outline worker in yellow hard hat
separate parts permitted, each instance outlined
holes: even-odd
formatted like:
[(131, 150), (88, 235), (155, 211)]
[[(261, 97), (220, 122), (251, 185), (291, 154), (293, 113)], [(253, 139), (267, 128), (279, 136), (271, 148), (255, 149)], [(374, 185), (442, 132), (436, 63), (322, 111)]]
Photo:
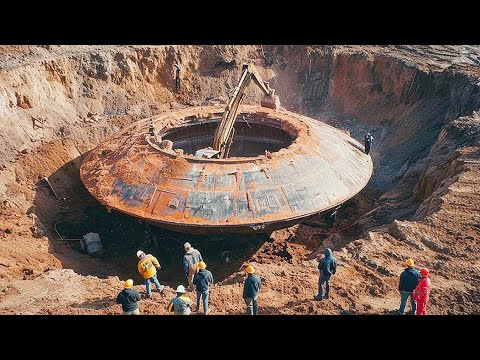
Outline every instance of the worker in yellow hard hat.
[(250, 264), (246, 267), (247, 277), (244, 283), (243, 298), (247, 307), (247, 315), (257, 315), (258, 311), (258, 296), (259, 290), (261, 286), (261, 280), (259, 276), (255, 275), (254, 276), (255, 270), (254, 266)]
[(408, 298), (410, 297), (411, 309), (411, 313), (415, 314), (417, 305), (413, 297), (413, 292), (417, 285), (420, 278), (420, 273), (414, 267), (414, 262), (410, 257), (404, 262), (407, 266), (401, 274), (399, 282), (399, 291), (401, 295), (401, 301), (399, 311), (401, 315), (405, 314), (405, 310)]
[(139, 307), (137, 302), (141, 300), (140, 294), (137, 290), (133, 289), (133, 279), (128, 279), (123, 283), (124, 289), (117, 295), (116, 302), (117, 304), (121, 304), (123, 312), (123, 315), (139, 315)]
[(193, 284), (195, 285), (197, 294), (196, 311), (200, 311), (200, 300), (203, 299), (204, 314), (207, 315), (209, 311), (208, 306), (209, 284), (213, 283), (213, 276), (210, 271), (206, 270), (206, 266), (205, 262), (201, 261), (198, 264), (199, 271), (194, 275)]

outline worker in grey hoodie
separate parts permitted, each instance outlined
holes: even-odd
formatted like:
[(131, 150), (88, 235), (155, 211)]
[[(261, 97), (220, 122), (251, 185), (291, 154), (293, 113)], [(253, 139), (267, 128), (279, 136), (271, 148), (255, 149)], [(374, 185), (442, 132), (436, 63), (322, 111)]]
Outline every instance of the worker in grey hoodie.
[(201, 253), (196, 249), (193, 248), (189, 242), (184, 243), (185, 253), (183, 259), (183, 267), (184, 273), (187, 278), (188, 284), (187, 290), (192, 291), (194, 288), (193, 282), (194, 276), (198, 271), (198, 262), (203, 261)]
[[(332, 251), (329, 247), (324, 250), (324, 257), (320, 261), (318, 267), (319, 271), (320, 271), (318, 287), (318, 294), (313, 298), (316, 300), (329, 299), (330, 289), (330, 277), (336, 273), (336, 269), (337, 263), (336, 258), (332, 255)], [(323, 288), (325, 284), (325, 297), (324, 294), (324, 290)]]

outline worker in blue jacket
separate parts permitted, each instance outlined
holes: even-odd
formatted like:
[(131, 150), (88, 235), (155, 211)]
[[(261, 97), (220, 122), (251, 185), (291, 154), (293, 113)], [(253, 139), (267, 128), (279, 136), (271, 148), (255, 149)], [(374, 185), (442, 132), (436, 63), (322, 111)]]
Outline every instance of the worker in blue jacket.
[[(320, 261), (318, 267), (320, 273), (318, 287), (318, 294), (313, 298), (316, 300), (329, 299), (330, 289), (330, 277), (336, 273), (337, 262), (336, 259), (332, 254), (332, 250), (329, 248), (324, 249), (324, 257)], [(324, 286), (325, 288), (325, 296), (324, 293)]]
[(213, 283), (213, 276), (210, 271), (206, 270), (206, 265), (204, 261), (200, 261), (198, 265), (198, 272), (194, 275), (193, 284), (195, 285), (197, 294), (197, 311), (201, 310), (200, 309), (200, 300), (203, 299), (204, 314), (207, 315), (209, 312), (208, 306), (209, 284)]
[(261, 281), (260, 277), (254, 274), (255, 270), (252, 265), (247, 265), (246, 271), (248, 275), (244, 283), (243, 298), (247, 306), (247, 315), (257, 315), (258, 311), (258, 296), (259, 290), (261, 286)]

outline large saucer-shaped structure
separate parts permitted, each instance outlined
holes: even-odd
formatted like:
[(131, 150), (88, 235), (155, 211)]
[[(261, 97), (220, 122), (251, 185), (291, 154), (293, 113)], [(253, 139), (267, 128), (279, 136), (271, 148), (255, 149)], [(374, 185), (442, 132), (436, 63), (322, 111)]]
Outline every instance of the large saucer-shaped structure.
[(229, 157), (224, 159), (202, 158), (194, 156), (197, 151), (211, 145), (215, 130), (224, 110), (222, 106), (203, 106), (183, 109), (136, 122), (94, 149), (85, 157), (80, 172), (81, 178), (88, 191), (105, 206), (171, 230), (190, 233), (243, 232), (268, 232), (300, 222), (303, 218), (334, 208), (354, 196), (367, 185), (373, 170), (372, 158), (363, 152), (363, 146), (343, 131), (313, 119), (283, 110), (277, 112), (258, 106), (241, 106), (235, 125), (235, 134)]

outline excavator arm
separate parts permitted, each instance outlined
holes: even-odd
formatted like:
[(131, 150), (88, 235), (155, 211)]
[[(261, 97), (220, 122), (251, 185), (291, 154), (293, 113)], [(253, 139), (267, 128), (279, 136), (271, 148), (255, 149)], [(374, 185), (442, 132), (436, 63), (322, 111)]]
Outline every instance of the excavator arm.
[(274, 95), (275, 90), (270, 88), (268, 82), (263, 82), (256, 68), (253, 64), (244, 64), (242, 74), (239, 81), (232, 94), (222, 116), (222, 119), (218, 125), (215, 132), (213, 142), (213, 149), (219, 152), (219, 158), (227, 158), (233, 141), (234, 129), (234, 125), (239, 110), (239, 106), (247, 93), (248, 87), (252, 79), (260, 88), (264, 93), (262, 100), (261, 105), (275, 110), (279, 110), (280, 104), (278, 96)]

